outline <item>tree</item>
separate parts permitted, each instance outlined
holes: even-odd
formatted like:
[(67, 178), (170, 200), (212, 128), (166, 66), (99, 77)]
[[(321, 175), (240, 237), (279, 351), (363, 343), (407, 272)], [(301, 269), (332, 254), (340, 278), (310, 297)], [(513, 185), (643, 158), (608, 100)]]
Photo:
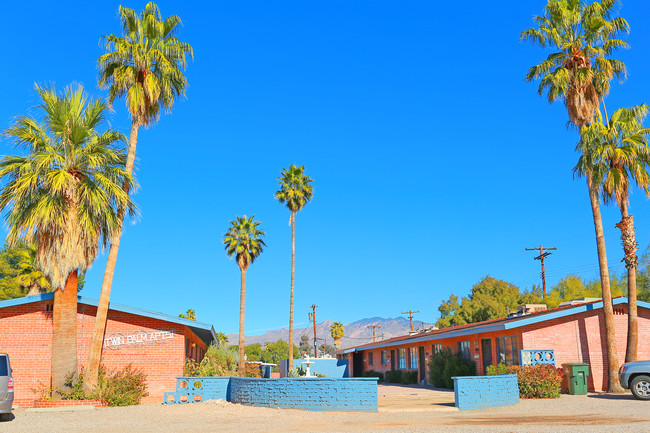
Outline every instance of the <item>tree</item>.
[(28, 152), (28, 156), (5, 156), (0, 159), (0, 176), (7, 181), (0, 194), (0, 208), (8, 210), (6, 221), (9, 228), (8, 241), (12, 245), (24, 239), (36, 246), (36, 263), (55, 289), (54, 295), (52, 353), (52, 384), (55, 394), (64, 387), (66, 375), (77, 372), (77, 280), (79, 272), (83, 272), (92, 264), (100, 244), (106, 246), (118, 227), (118, 207), (133, 212), (135, 207), (121, 187), (123, 180), (131, 187), (133, 178), (124, 171), (125, 157), (121, 144), (123, 135), (110, 129), (99, 132), (109, 108), (98, 99), (90, 99), (80, 86), (69, 86), (61, 96), (52, 88), (35, 87), (41, 101), (38, 107), (39, 119), (21, 115), (3, 134)]
[(628, 296), (628, 336), (625, 362), (632, 362), (637, 360), (638, 336), (636, 270), (638, 265), (637, 248), (633, 216), (628, 212), (630, 183), (635, 182), (650, 197), (650, 177), (647, 171), (647, 166), (650, 161), (650, 150), (646, 136), (650, 130), (643, 127), (643, 121), (648, 113), (648, 106), (643, 105), (616, 110), (609, 120), (595, 122), (584, 128), (579, 146), (585, 149), (583, 153), (589, 152), (596, 155), (594, 163), (594, 178), (602, 188), (603, 197), (606, 204), (614, 201), (620, 209), (622, 220), (616, 225), (621, 231), (621, 238), (625, 255), (624, 259), (627, 270)]
[[(275, 193), (275, 197), (281, 204), (285, 204), (291, 213), (290, 222), (292, 229), (292, 249), (291, 272), (290, 305), (289, 330), (288, 340), (293, 342), (293, 320), (294, 298), (295, 264), (295, 216), (313, 197), (312, 179), (304, 174), (304, 166), (299, 167), (291, 164), (288, 170), (283, 168), (281, 175), (278, 179), (279, 183), (279, 190)], [(293, 368), (293, 347), (289, 347), (288, 366), (289, 369)]]
[(228, 339), (227, 335), (222, 332), (216, 332), (216, 344), (219, 346), (226, 346), (228, 343)]
[[(599, 109), (599, 100), (608, 94), (611, 79), (615, 76), (622, 80), (626, 72), (623, 62), (608, 57), (619, 48), (628, 47), (627, 43), (617, 38), (620, 34), (629, 32), (629, 24), (621, 17), (615, 17), (617, 0), (607, 0), (587, 4), (580, 0), (549, 0), (543, 16), (537, 16), (534, 20), (538, 27), (522, 31), (521, 38), (555, 50), (543, 62), (530, 68), (526, 77), (527, 81), (541, 79), (538, 91), (541, 96), (546, 90), (549, 103), (559, 99), (564, 100), (570, 122), (578, 127), (580, 131), (595, 120), (596, 113)], [(616, 352), (614, 323), (604, 236), (600, 211), (598, 186), (594, 181), (590, 162), (592, 155), (584, 155), (583, 166), (588, 188), (596, 235), (605, 317), (608, 365), (608, 392), (622, 392), (618, 379), (618, 356)]]
[(240, 301), (239, 347), (239, 363), (238, 370), (241, 377), (245, 377), (244, 345), (245, 305), (246, 272), (250, 264), (252, 264), (262, 252), (266, 245), (262, 239), (266, 234), (258, 228), (260, 222), (254, 221), (254, 215), (249, 218), (245, 215), (230, 222), (231, 225), (229, 229), (224, 235), (223, 241), (228, 257), (232, 258), (234, 255), (241, 272)]
[[(176, 97), (185, 95), (187, 81), (181, 70), (186, 68), (186, 53), (193, 57), (193, 50), (189, 44), (179, 41), (176, 35), (181, 21), (178, 16), (172, 15), (163, 20), (158, 7), (155, 3), (149, 2), (139, 16), (134, 10), (120, 6), (119, 13), (123, 28), (123, 37), (112, 34), (103, 37), (108, 52), (99, 58), (99, 87), (108, 88), (108, 100), (111, 105), (115, 99), (126, 95), (127, 106), (132, 120), (126, 162), (126, 172), (130, 177), (133, 172), (139, 128), (143, 126), (147, 127), (158, 120), (162, 108), (169, 114)], [(124, 212), (123, 208), (118, 215), (119, 224), (111, 244), (103, 279), (84, 382), (84, 390), (89, 393), (97, 384), (112, 283), (120, 242)], [(128, 195), (130, 188), (130, 181), (126, 177), (121, 187)]]
[(344, 325), (340, 322), (337, 321), (332, 324), (330, 330), (331, 335), (334, 340), (334, 345), (337, 349), (340, 347), (341, 343), (341, 339), (344, 335), (345, 334), (345, 330)]
[[(308, 336), (303, 334), (300, 339), (300, 343), (298, 348), (298, 352), (300, 355), (304, 355), (311, 356), (313, 353), (312, 347), (313, 347)], [(296, 358), (298, 357), (294, 355)]]
[(187, 310), (185, 314), (179, 314), (179, 318), (182, 318), (190, 320), (196, 321), (196, 314), (194, 310), (190, 308), (190, 309)]
[[(544, 300), (549, 308), (553, 308), (557, 307), (563, 302), (584, 298), (600, 298), (602, 294), (601, 284), (599, 280), (585, 281), (579, 277), (574, 275), (568, 275), (553, 286)], [(615, 274), (610, 277), (610, 283), (612, 296), (621, 296), (623, 292), (622, 288), (623, 286), (619, 278)]]
[[(288, 359), (289, 353), (289, 345), (284, 339), (279, 339), (275, 342), (267, 342), (265, 345), (265, 349), (262, 355), (263, 362), (278, 364), (284, 359)], [(298, 353), (299, 349), (294, 343), (292, 352), (294, 353), (294, 359), (298, 358)]]
[(261, 361), (263, 349), (260, 343), (255, 343), (245, 346), (244, 350), (246, 357), (246, 361)]

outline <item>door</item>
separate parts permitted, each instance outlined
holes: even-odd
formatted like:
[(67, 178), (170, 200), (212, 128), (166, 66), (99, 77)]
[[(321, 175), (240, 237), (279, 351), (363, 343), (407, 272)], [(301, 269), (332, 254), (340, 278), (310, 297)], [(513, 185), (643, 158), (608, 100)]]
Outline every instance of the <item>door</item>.
[(425, 354), (425, 347), (420, 345), (419, 350), (419, 383), (424, 384), (426, 384), (426, 375)]
[(395, 370), (395, 351), (393, 348), (390, 353), (391, 353), (390, 358), (391, 356), (390, 362), (391, 360), (391, 370)]
[(361, 352), (353, 352), (353, 377), (362, 377), (363, 375), (363, 353)]
[(483, 369), (484, 375), (488, 366), (492, 365), (492, 355), (491, 340), (492, 339), (488, 338), (486, 339), (482, 339), (482, 347)]

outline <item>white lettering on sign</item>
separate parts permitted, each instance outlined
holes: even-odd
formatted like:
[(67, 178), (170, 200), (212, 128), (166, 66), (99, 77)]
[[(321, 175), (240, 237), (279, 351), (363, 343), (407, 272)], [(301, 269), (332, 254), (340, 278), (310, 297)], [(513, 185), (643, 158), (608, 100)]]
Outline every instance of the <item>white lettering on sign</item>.
[(174, 332), (170, 330), (171, 331), (153, 331), (149, 332), (141, 331), (137, 331), (131, 334), (114, 334), (104, 339), (104, 348), (115, 349), (122, 347), (125, 347), (137, 345), (142, 345), (156, 343), (165, 343), (170, 340), (173, 340), (175, 336)]

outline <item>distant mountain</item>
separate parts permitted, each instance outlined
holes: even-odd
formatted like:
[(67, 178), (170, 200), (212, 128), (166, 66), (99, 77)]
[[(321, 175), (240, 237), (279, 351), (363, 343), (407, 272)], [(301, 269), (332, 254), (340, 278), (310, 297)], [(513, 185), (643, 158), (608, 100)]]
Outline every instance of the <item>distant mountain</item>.
[[(389, 318), (374, 317), (359, 320), (345, 325), (345, 335), (342, 339), (341, 349), (352, 347), (372, 342), (372, 329), (367, 326), (381, 326), (375, 329), (376, 341), (385, 340), (394, 337), (408, 334), (410, 330), (410, 324), (408, 319), (403, 317)], [(250, 336), (245, 336), (245, 345), (259, 343), (263, 345), (268, 342), (274, 342), (280, 339), (288, 340), (288, 328), (269, 331), (262, 335)], [(326, 337), (328, 345), (334, 343), (329, 331), (333, 321), (327, 320), (316, 324), (317, 338), (321, 339)], [(294, 328), (294, 343), (298, 345), (302, 335), (307, 335), (313, 343), (313, 324), (303, 328)], [(432, 327), (433, 325), (428, 323), (414, 320), (413, 324), (414, 330)], [(238, 340), (238, 334), (228, 334), (229, 344), (236, 344)], [(323, 341), (318, 341), (320, 346)]]

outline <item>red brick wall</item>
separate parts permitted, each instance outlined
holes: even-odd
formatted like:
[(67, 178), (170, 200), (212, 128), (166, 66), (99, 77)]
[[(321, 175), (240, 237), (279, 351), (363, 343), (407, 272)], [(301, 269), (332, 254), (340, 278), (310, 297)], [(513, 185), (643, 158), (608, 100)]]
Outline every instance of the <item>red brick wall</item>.
[[(143, 369), (147, 376), (149, 400), (161, 400), (164, 391), (171, 391), (175, 389), (175, 377), (183, 374), (187, 338), (204, 352), (206, 348), (205, 344), (186, 326), (165, 321), (111, 310), (108, 315), (108, 319), (105, 336), (109, 337), (116, 334), (132, 334), (136, 332), (169, 331), (174, 332), (174, 338), (163, 342), (111, 348), (103, 348), (102, 364), (108, 369), (120, 369), (130, 363), (136, 368)], [(45, 309), (53, 301), (43, 301), (35, 303), (0, 309), (0, 352), (5, 352), (9, 354), (14, 377), (15, 389), (15, 402), (23, 407), (31, 407), (35, 396), (32, 390), (42, 383), (49, 387), (50, 381), (52, 314)], [(80, 367), (86, 364), (91, 341), (96, 311), (96, 307), (79, 303), (78, 312), (78, 361)]]

